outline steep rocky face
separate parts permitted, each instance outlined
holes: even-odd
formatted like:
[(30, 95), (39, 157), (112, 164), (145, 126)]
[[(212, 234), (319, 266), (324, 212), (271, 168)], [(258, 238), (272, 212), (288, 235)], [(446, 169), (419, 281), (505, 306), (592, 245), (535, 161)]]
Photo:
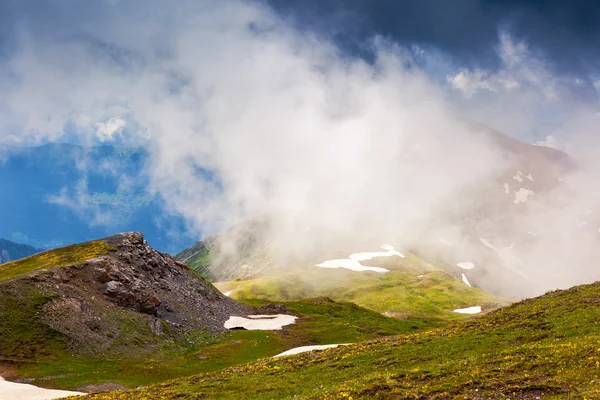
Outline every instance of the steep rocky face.
[(12, 242), (5, 239), (0, 239), (0, 264), (8, 262), (30, 256), (41, 251), (31, 246)]
[[(13, 298), (19, 299), (18, 306), (24, 308), (36, 299), (36, 315), (47, 337), (50, 332), (58, 333), (62, 342), (66, 342), (74, 353), (95, 353), (109, 351), (123, 352), (139, 347), (158, 346), (163, 339), (176, 340), (189, 337), (199, 337), (216, 334), (225, 330), (224, 323), (231, 315), (246, 315), (250, 312), (247, 307), (224, 296), (195, 272), (169, 255), (157, 251), (148, 246), (140, 233), (129, 232), (103, 239), (108, 250), (102, 255), (69, 265), (35, 271), (27, 275), (0, 282), (0, 302)], [(9, 338), (17, 325), (12, 325), (12, 310), (0, 308), (0, 318), (5, 317), (5, 324), (0, 323), (0, 331), (6, 329), (5, 337), (0, 339), (0, 355), (14, 355), (16, 345), (9, 343), (9, 339), (19, 341), (18, 335)], [(138, 337), (132, 343), (131, 337)]]

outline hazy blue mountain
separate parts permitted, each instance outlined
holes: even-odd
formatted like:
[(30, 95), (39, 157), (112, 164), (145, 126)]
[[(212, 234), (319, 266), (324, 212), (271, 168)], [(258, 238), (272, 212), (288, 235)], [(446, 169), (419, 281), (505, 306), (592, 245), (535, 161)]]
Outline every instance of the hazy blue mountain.
[(143, 150), (126, 147), (104, 146), (86, 148), (67, 144), (49, 144), (38, 147), (12, 148), (0, 154), (0, 237), (44, 249), (106, 236), (118, 231), (141, 231), (153, 246), (163, 251), (174, 252), (194, 242), (185, 235), (183, 220), (166, 215), (161, 200), (146, 193), (147, 179), (142, 172), (147, 155)]
[(36, 253), (40, 252), (41, 250), (28, 245), (20, 244), (4, 239), (0, 238), (0, 264), (3, 263), (16, 260), (27, 257)]

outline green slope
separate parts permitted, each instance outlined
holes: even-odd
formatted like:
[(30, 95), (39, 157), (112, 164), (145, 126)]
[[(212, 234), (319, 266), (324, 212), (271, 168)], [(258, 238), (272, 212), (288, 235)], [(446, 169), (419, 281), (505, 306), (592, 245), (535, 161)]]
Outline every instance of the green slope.
[(72, 264), (84, 261), (102, 255), (112, 248), (104, 241), (99, 240), (67, 246), (62, 248), (54, 249), (33, 255), (29, 257), (8, 263), (0, 264), (0, 281), (6, 280), (44, 269), (48, 269)]
[(269, 359), (132, 391), (90, 396), (87, 399), (238, 399), (343, 399), (380, 398), (403, 399), (599, 399), (600, 355), (600, 283), (560, 291), (551, 292), (541, 297), (523, 301), (480, 317), (454, 323), (450, 326), (425, 332), (388, 337), (333, 349), (277, 359)]
[(326, 296), (338, 301), (347, 301), (380, 313), (398, 318), (415, 317), (421, 318), (450, 319), (461, 318), (452, 310), (473, 306), (480, 306), (487, 311), (508, 303), (504, 300), (486, 293), (479, 289), (469, 287), (457, 277), (441, 269), (426, 263), (410, 253), (406, 253), (405, 258), (395, 257), (381, 257), (367, 261), (369, 266), (386, 267), (390, 272), (384, 273), (351, 271), (346, 269), (330, 269), (311, 266), (285, 274), (235, 281), (216, 283), (215, 286), (224, 293), (231, 292), (230, 296), (235, 299), (295, 300), (300, 298)]
[[(350, 303), (337, 303), (325, 298), (282, 303), (287, 309), (288, 313), (299, 317), (296, 323), (278, 331), (251, 331), (239, 330), (227, 332), (219, 336), (203, 335), (197, 331), (197, 337), (190, 336), (180, 340), (164, 340), (170, 338), (158, 337), (149, 330), (146, 320), (132, 312), (115, 308), (104, 310), (119, 324), (126, 320), (126, 329), (120, 333), (110, 351), (105, 354), (72, 355), (64, 336), (48, 327), (38, 315), (42, 305), (50, 299), (40, 293), (24, 293), (11, 299), (0, 289), (0, 313), (4, 318), (0, 320), (0, 371), (8, 378), (32, 379), (37, 386), (65, 389), (83, 389), (86, 385), (113, 382), (129, 387), (149, 384), (202, 372), (209, 372), (271, 356), (295, 347), (316, 344), (349, 343), (408, 332), (422, 331), (439, 325), (439, 321), (416, 319), (400, 320), (383, 316)], [(265, 306), (266, 302), (254, 301), (250, 305)]]

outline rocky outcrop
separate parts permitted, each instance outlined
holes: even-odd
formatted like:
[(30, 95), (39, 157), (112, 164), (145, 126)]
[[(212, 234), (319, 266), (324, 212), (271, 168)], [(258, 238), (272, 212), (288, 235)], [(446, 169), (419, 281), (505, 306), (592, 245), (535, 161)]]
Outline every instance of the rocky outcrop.
[(224, 323), (231, 315), (245, 315), (250, 312), (249, 308), (223, 295), (194, 271), (171, 256), (157, 251), (148, 246), (141, 233), (129, 232), (103, 239), (109, 249), (101, 256), (71, 265), (64, 265), (0, 283), (0, 296), (22, 295), (26, 293), (40, 293), (49, 300), (42, 305), (39, 317), (42, 322), (68, 339), (73, 352), (97, 353), (109, 350), (117, 344), (123, 347), (135, 336), (134, 345), (148, 343), (158, 344), (161, 338), (172, 340), (187, 338), (192, 331), (216, 334), (225, 330)]

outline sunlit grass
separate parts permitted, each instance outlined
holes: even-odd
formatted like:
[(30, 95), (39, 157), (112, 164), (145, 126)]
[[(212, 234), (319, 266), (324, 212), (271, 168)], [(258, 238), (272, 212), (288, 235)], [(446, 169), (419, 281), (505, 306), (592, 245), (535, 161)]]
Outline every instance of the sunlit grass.
[(600, 283), (552, 292), (540, 298), (524, 301), (489, 314), (454, 323), (444, 328), (378, 339), (318, 352), (276, 359), (268, 359), (131, 391), (92, 395), (88, 399), (236, 398), (253, 399), (356, 399), (369, 398), (486, 399), (490, 398), (515, 399), (599, 399), (598, 381), (600, 372)]
[(42, 269), (48, 269), (72, 264), (84, 261), (101, 255), (109, 251), (111, 248), (108, 243), (101, 241), (93, 241), (85, 243), (72, 245), (39, 253), (29, 257), (0, 265), (0, 281), (6, 280), (30, 273)]

